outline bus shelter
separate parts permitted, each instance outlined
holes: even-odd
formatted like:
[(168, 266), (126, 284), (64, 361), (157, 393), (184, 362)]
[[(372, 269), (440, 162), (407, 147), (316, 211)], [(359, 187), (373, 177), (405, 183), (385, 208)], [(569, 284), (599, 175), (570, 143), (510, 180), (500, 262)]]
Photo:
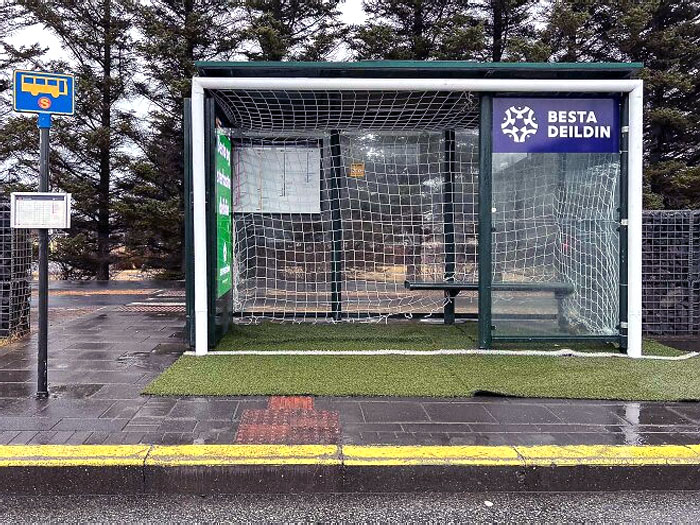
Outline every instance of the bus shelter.
[(327, 323), (390, 322), (397, 318), (421, 318), (443, 323), (478, 322), (479, 347), (487, 349), (514, 342), (613, 342), (633, 357), (641, 356), (642, 82), (634, 77), (642, 65), (622, 63), (565, 64), (381, 61), (346, 63), (199, 62), (185, 110), (187, 299), (188, 333), (196, 355), (206, 355), (234, 322), (277, 321)]

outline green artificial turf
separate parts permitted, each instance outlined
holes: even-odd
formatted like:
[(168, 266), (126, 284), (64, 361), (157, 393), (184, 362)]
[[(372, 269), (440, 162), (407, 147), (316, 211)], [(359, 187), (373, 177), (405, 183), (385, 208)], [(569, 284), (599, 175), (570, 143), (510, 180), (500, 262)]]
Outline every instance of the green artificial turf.
[[(145, 393), (157, 395), (305, 395), (360, 396), (421, 396), (460, 397), (482, 392), (523, 397), (641, 400), (700, 400), (700, 358), (674, 362), (607, 358), (504, 356), (210, 356), (204, 357), (184, 356), (147, 387)], [(333, 350), (475, 348), (475, 326), (471, 323), (449, 327), (419, 323), (379, 325), (362, 324), (314, 325), (269, 323), (251, 326), (237, 326), (218, 345), (217, 350)], [(645, 341), (644, 354), (677, 355), (681, 352), (653, 341)], [(615, 349), (603, 346), (538, 344), (535, 348), (554, 350), (564, 347), (592, 351)]]
[(255, 325), (234, 325), (216, 347), (216, 351), (255, 350), (361, 350), (392, 349), (433, 350), (451, 348), (477, 348), (476, 323), (467, 323), (449, 326), (416, 322), (399, 322), (387, 324), (369, 323), (341, 323), (337, 324), (317, 323), (279, 323), (266, 322)]
[(146, 393), (158, 395), (291, 395), (346, 396), (428, 396), (451, 397), (472, 396), (478, 392), (524, 397), (638, 400), (700, 400), (700, 358), (673, 362), (608, 358), (500, 356), (331, 356), (184, 356), (146, 388)]
[[(349, 350), (378, 350), (382, 349), (405, 350), (469, 349), (478, 347), (477, 322), (468, 322), (450, 326), (412, 321), (403, 321), (386, 324), (368, 323), (341, 323), (337, 324), (317, 323), (277, 323), (267, 322), (251, 325), (233, 325), (229, 333), (225, 335), (216, 347), (216, 351), (236, 351), (251, 350), (264, 351), (287, 350), (299, 351), (310, 350), (336, 351)], [(593, 343), (568, 343), (564, 344), (542, 343), (501, 343), (498, 348), (518, 350), (558, 350), (565, 348), (581, 351), (617, 351), (613, 344)], [(680, 355), (682, 352), (652, 341), (645, 341), (645, 352), (660, 355)]]

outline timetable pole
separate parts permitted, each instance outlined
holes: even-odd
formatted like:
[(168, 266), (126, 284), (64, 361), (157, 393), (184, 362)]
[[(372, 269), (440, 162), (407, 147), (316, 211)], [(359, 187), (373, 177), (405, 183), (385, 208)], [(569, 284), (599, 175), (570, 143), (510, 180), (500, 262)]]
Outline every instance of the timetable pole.
[[(39, 242), (39, 298), (38, 313), (39, 317), (38, 338), (38, 356), (37, 397), (42, 398), (48, 397), (47, 358), (48, 320), (48, 229), (43, 228), (38, 230)], [(40, 132), (40, 169), (39, 192), (49, 192), (49, 132), (51, 124), (51, 114), (39, 114), (38, 125)]]

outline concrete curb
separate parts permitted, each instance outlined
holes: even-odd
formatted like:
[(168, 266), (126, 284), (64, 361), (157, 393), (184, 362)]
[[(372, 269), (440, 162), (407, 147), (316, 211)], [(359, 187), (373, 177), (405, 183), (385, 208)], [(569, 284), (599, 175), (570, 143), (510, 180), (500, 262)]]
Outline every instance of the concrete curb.
[(70, 446), (55, 445), (0, 446), (0, 494), (125, 493), (358, 492), (578, 490), (681, 490), (700, 489), (700, 445), (621, 446), (377, 446), (333, 445), (92, 445)]

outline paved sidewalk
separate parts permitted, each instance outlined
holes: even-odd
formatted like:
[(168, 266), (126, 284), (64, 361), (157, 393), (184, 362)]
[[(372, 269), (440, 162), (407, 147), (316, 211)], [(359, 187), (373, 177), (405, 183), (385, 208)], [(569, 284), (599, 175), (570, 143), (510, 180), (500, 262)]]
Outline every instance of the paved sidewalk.
[(184, 351), (184, 317), (172, 308), (126, 307), (129, 302), (176, 303), (185, 300), (176, 288), (136, 297), (115, 294), (101, 310), (51, 327), (49, 338), (49, 381), (51, 397), (45, 400), (35, 399), (36, 371), (36, 337), (0, 348), (0, 444), (157, 444), (296, 443), (427, 445), (527, 445), (620, 444), (697, 444), (700, 431), (700, 403), (657, 403), (480, 398), (456, 399), (344, 398), (271, 398), (261, 397), (215, 398), (159, 397), (142, 396), (140, 392)]

